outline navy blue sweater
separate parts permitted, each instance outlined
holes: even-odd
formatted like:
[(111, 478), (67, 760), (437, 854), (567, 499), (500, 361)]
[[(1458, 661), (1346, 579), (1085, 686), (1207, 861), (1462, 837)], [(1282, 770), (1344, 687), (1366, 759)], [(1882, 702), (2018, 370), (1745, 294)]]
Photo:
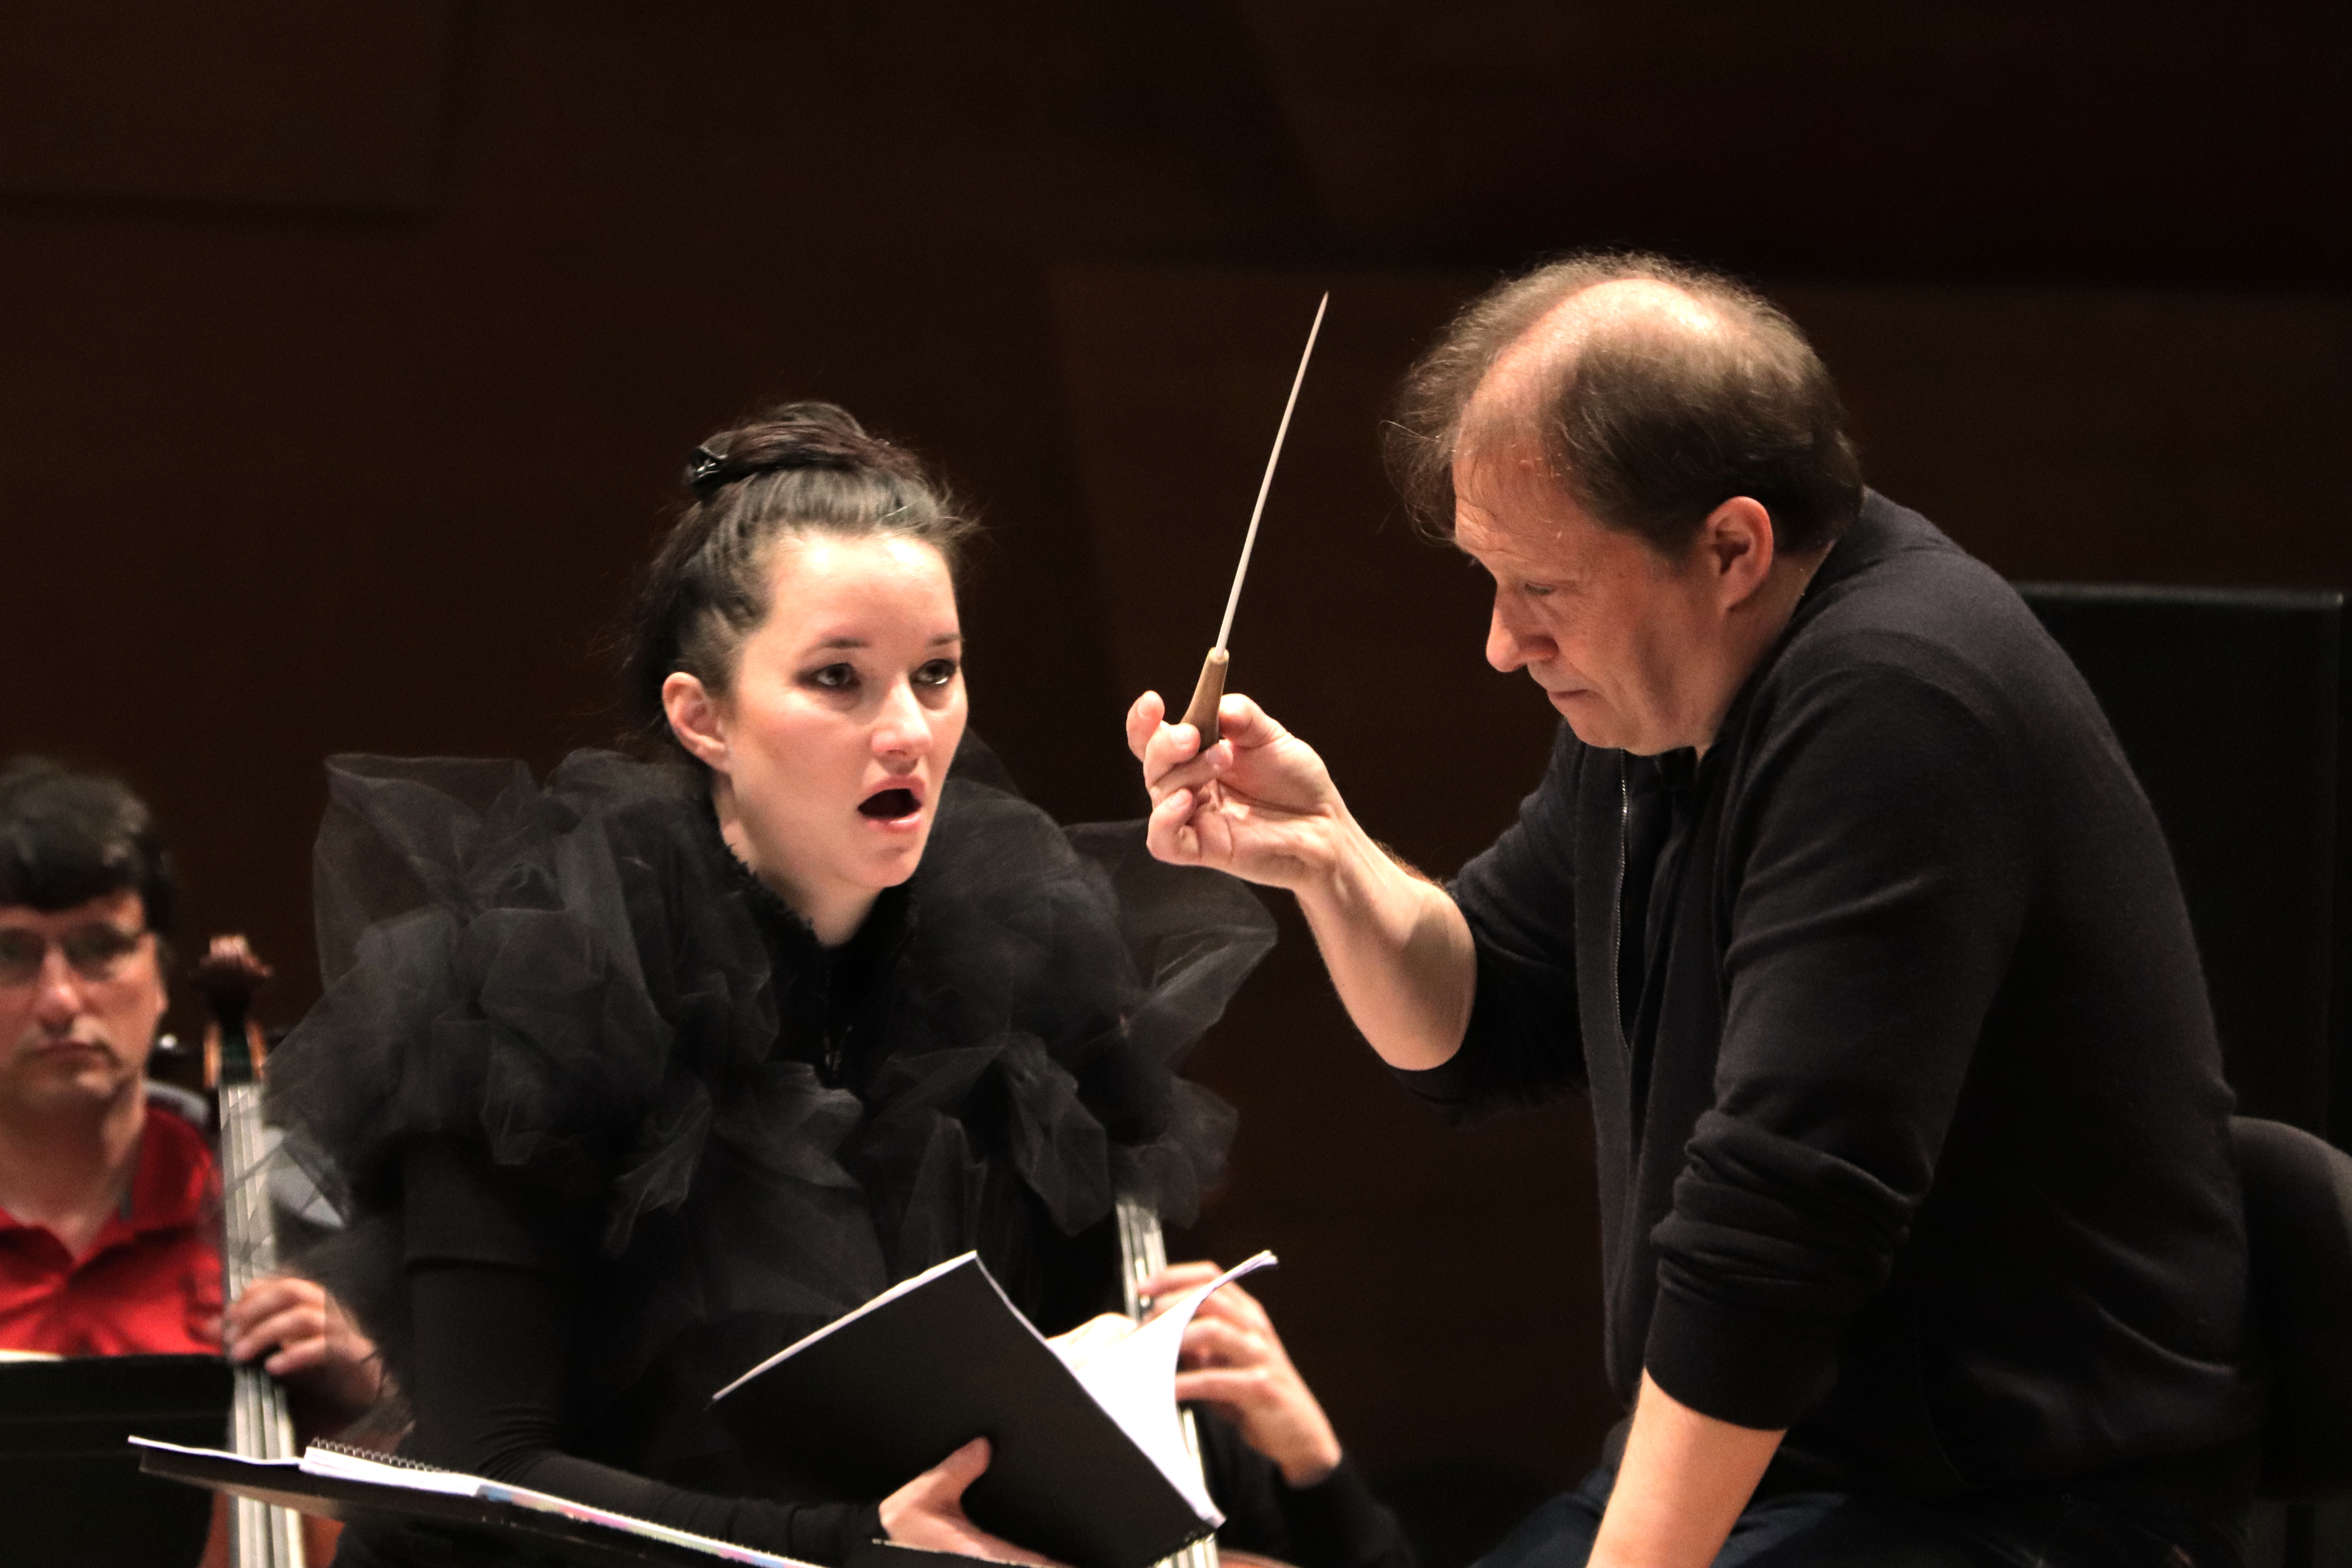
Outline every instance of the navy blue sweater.
[[(1467, 1039), (1452, 1062), (1405, 1080), (1456, 1115), (1589, 1090), (1596, 1124), (1611, 1381), (1629, 1401), (1644, 1367), (1669, 1394), (1703, 1413), (1755, 1428), (1791, 1427), (1781, 1479), (1930, 1495), (2061, 1478), (2226, 1442), (2257, 1425), (2258, 1393), (2247, 1378), (2243, 1240), (2219, 1053), (2190, 930), (2161, 831), (2085, 684), (2010, 588), (1919, 516), (1872, 495), (1693, 771), (1584, 746), (1563, 728), (1546, 776), (1513, 826), (1451, 886), (1476, 940), (1479, 986)], [(1653, 882), (1633, 889), (1639, 930), (1620, 929), (1629, 807), (1660, 775), (1682, 787)]]

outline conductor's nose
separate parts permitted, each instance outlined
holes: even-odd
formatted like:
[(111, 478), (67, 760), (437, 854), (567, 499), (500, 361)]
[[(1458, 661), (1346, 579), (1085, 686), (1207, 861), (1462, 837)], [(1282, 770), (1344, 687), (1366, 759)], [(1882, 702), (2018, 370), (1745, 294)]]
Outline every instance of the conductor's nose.
[(1523, 668), (1528, 661), (1530, 656), (1519, 634), (1510, 624), (1498, 595), (1490, 617), (1490, 626), (1485, 650), (1487, 660), (1496, 670), (1507, 673)]

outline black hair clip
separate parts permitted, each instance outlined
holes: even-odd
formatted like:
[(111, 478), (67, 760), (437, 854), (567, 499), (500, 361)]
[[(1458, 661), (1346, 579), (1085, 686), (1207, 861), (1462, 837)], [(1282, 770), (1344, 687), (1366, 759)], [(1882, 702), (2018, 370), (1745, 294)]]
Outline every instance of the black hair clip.
[(699, 495), (705, 495), (719, 483), (727, 460), (722, 455), (715, 453), (704, 446), (698, 446), (691, 452), (686, 476), (688, 483)]

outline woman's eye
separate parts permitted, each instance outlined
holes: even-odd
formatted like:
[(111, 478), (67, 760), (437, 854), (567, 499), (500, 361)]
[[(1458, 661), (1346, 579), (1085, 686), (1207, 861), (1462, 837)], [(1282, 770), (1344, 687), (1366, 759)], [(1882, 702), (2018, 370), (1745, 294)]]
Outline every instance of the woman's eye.
[(805, 683), (824, 690), (838, 691), (854, 689), (857, 683), (857, 675), (854, 667), (845, 663), (837, 663), (819, 668), (805, 674), (803, 679)]
[(929, 661), (918, 668), (914, 677), (915, 683), (921, 686), (942, 687), (951, 683), (958, 672), (959, 667), (956, 660), (943, 658)]

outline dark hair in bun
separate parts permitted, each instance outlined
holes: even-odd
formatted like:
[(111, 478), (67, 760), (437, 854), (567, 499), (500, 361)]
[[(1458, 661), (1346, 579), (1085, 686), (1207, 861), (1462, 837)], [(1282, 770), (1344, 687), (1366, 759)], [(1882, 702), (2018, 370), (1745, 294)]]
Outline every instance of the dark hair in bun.
[(664, 710), (660, 690), (670, 673), (693, 673), (715, 694), (728, 690), (741, 643), (769, 615), (767, 565), (774, 542), (786, 537), (908, 538), (936, 548), (953, 573), (974, 524), (955, 513), (952, 500), (913, 453), (869, 434), (843, 407), (825, 402), (797, 402), (774, 407), (754, 421), (710, 437), (693, 453), (686, 478), (695, 495), (649, 565), (635, 603), (624, 674), (632, 726), (643, 742), (680, 751)]

